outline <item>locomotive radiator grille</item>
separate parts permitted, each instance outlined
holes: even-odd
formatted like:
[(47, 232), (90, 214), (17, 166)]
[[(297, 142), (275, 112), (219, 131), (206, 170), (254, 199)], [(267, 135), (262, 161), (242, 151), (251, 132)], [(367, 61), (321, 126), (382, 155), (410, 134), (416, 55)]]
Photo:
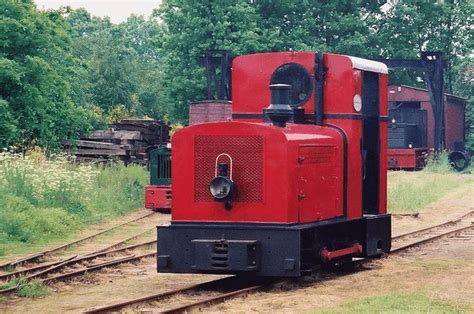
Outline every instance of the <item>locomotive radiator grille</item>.
[[(215, 175), (215, 161), (217, 156), (223, 152), (231, 156), (233, 161), (233, 180), (237, 186), (237, 193), (236, 202), (263, 202), (263, 188), (262, 184), (263, 168), (263, 137), (259, 136), (201, 136), (196, 136), (194, 141), (195, 159), (194, 170), (194, 202), (212, 202), (213, 199), (209, 191), (209, 183)], [(222, 161), (227, 163), (227, 160)]]

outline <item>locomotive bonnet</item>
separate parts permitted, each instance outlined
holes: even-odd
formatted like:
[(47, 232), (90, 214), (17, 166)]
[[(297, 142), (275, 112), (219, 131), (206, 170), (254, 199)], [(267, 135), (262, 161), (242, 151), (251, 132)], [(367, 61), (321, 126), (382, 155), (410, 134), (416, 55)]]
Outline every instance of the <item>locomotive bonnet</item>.
[(179, 130), (172, 138), (172, 173), (173, 199), (170, 225), (158, 227), (158, 241), (157, 266), (159, 272), (189, 273), (246, 273), (261, 276), (297, 277), (321, 263), (335, 263), (356, 257), (374, 257), (390, 251), (391, 241), (391, 219), (386, 212), (387, 134), (387, 67), (381, 63), (343, 55), (307, 52), (282, 52), (246, 55), (235, 58), (232, 63), (232, 121), (198, 124)]

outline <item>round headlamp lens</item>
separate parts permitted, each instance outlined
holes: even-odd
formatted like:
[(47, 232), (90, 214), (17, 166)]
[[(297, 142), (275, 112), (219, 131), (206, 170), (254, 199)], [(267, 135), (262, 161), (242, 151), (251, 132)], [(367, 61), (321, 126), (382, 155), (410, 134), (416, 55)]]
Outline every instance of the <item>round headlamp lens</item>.
[(221, 176), (216, 176), (218, 177), (213, 178), (210, 183), (209, 187), (211, 195), (217, 200), (224, 200), (231, 194), (232, 190), (233, 183), (229, 178)]

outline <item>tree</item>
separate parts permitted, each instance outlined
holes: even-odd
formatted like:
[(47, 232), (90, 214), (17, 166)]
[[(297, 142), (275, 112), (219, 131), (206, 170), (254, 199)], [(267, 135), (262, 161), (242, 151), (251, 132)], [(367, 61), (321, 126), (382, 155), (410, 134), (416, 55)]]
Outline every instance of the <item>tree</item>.
[(169, 0), (163, 2), (159, 10), (155, 11), (154, 16), (163, 22), (163, 41), (160, 52), (162, 59), (162, 78), (163, 102), (170, 105), (170, 116), (172, 120), (182, 122), (187, 121), (187, 106), (190, 101), (201, 100), (205, 97), (205, 76), (204, 69), (198, 63), (198, 59), (208, 49), (230, 49), (235, 55), (270, 50), (275, 47), (277, 32), (273, 30), (262, 30), (258, 24), (260, 17), (255, 7), (245, 0), (230, 1), (204, 1), (198, 2), (190, 0)]
[(375, 48), (371, 44), (371, 30), (367, 20), (380, 12), (381, 1), (363, 1), (359, 0), (353, 1), (342, 0), (326, 1), (311, 1), (307, 0), (285, 1), (258, 0), (253, 3), (261, 17), (258, 21), (263, 29), (277, 29), (279, 41), (276, 49), (285, 51), (290, 49), (297, 50), (304, 50), (323, 51), (369, 57), (375, 54)]
[[(377, 31), (377, 44), (381, 50), (381, 55), (388, 58), (409, 58), (418, 59), (421, 51), (441, 51), (448, 64), (445, 74), (445, 91), (460, 96), (467, 97), (466, 113), (467, 124), (472, 126), (474, 122), (473, 79), (473, 70), (474, 65), (472, 56), (474, 45), (472, 26), (474, 22), (474, 6), (471, 1), (457, 0), (445, 1), (398, 1), (390, 8), (378, 17), (374, 24)], [(420, 72), (399, 71), (395, 75), (391, 73), (391, 82), (425, 87), (423, 76)], [(473, 151), (474, 145), (474, 138), (473, 129), (467, 132), (468, 145)], [(422, 78), (417, 82), (417, 77)]]
[(229, 49), (236, 55), (259, 52), (298, 50), (328, 51), (363, 56), (375, 55), (375, 50), (369, 44), (371, 38), (369, 28), (364, 19), (379, 11), (381, 5), (376, 2), (358, 1), (313, 1), (303, 0), (293, 1), (249, 0), (229, 1), (207, 1), (199, 2), (188, 0), (168, 0), (163, 2), (159, 10), (154, 15), (163, 22), (164, 35), (161, 53), (163, 57), (163, 91), (165, 102), (171, 104), (171, 118), (184, 122), (187, 117), (187, 106), (190, 101), (203, 99), (205, 95), (204, 70), (198, 63), (198, 58), (208, 49)]
[(83, 9), (74, 10), (68, 9), (65, 13), (66, 19), (70, 27), (70, 33), (74, 40), (74, 51), (84, 65), (84, 75), (81, 80), (85, 83), (79, 85), (85, 103), (102, 108), (106, 114), (123, 106), (127, 111), (139, 116), (147, 115), (158, 119), (164, 115), (164, 110), (159, 104), (159, 59), (157, 51), (157, 42), (161, 38), (160, 27), (155, 19), (145, 19), (140, 16), (130, 16), (127, 21), (117, 25), (112, 24), (108, 18), (101, 18), (93, 17)]
[(70, 39), (65, 31), (64, 21), (60, 14), (52, 11), (46, 12), (38, 12), (31, 0), (17, 1), (7, 0), (2, 2), (2, 6), (0, 22), (0, 111), (2, 111), (2, 136), (0, 140), (1, 146), (15, 142), (24, 147), (39, 145), (50, 147), (57, 147), (61, 139), (78, 137), (79, 133), (89, 128), (85, 112), (71, 101), (70, 92), (71, 88), (66, 78), (73, 69), (75, 63), (70, 50)]

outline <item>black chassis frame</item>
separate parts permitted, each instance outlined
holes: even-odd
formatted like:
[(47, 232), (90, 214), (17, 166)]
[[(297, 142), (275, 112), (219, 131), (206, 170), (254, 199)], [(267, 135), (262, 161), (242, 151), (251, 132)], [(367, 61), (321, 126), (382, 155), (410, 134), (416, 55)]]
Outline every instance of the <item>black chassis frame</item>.
[(250, 274), (258, 276), (296, 277), (311, 271), (315, 265), (321, 263), (319, 256), (320, 250), (325, 247), (330, 250), (346, 248), (356, 241), (363, 246), (363, 253), (358, 257), (374, 257), (390, 251), (391, 247), (391, 217), (388, 213), (381, 215), (365, 215), (361, 218), (350, 220), (340, 218), (306, 224), (283, 225), (279, 224), (198, 223), (188, 222), (172, 223), (168, 226), (157, 226), (158, 239), (157, 246), (157, 266), (158, 272), (167, 273), (203, 273), (226, 274)]

